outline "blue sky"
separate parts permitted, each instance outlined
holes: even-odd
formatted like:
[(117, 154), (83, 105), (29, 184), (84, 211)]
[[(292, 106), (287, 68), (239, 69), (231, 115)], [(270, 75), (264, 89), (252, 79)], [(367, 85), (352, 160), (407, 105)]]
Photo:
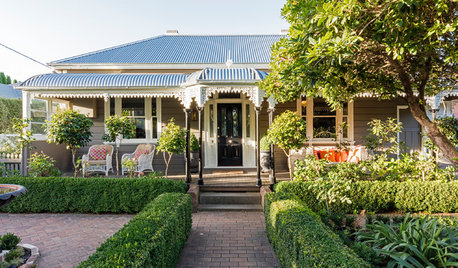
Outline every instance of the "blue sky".
[[(71, 56), (162, 34), (169, 29), (177, 29), (182, 34), (250, 34), (257, 33), (266, 34), (278, 33), (283, 29), (288, 28), (288, 24), (281, 18), (280, 11), (286, 0), (138, 0), (72, 0), (1, 0), (2, 13), (0, 17), (1, 32), (0, 42), (44, 63)], [(52, 71), (23, 58), (0, 46), (0, 72), (4, 72), (14, 78), (20, 80), (24, 80), (33, 75)]]

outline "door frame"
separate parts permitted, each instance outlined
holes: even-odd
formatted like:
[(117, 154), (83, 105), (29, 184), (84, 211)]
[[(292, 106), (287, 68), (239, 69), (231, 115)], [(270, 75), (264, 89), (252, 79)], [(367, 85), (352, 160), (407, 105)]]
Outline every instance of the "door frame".
[[(256, 168), (255, 155), (255, 113), (254, 104), (242, 93), (240, 93), (241, 97), (236, 99), (218, 99), (218, 93), (215, 93), (212, 99), (210, 99), (205, 103), (204, 110), (204, 155), (205, 153), (204, 162), (204, 168), (219, 169), (230, 169), (235, 167), (240, 168)], [(217, 124), (218, 120), (217, 115), (217, 104), (221, 104), (223, 103), (241, 103), (242, 107), (242, 156), (243, 154), (242, 162), (242, 166), (218, 166), (217, 135)], [(247, 114), (246, 107), (247, 103), (249, 105), (250, 113), (250, 136), (247, 138), (246, 119)], [(210, 105), (213, 105), (213, 136), (210, 135)]]

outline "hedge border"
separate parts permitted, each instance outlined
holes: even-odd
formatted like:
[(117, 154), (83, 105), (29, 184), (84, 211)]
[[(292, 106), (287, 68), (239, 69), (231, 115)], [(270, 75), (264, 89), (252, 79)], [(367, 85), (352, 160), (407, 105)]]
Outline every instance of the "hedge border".
[(276, 193), (268, 193), (265, 198), (266, 233), (274, 249), (276, 255), (283, 267), (370, 267), (370, 265), (362, 259), (352, 250), (343, 244), (339, 237), (321, 222), (321, 218), (295, 197)]
[[(458, 181), (447, 182), (437, 181), (415, 181), (397, 182), (375, 181), (357, 181), (350, 184), (350, 189), (344, 194), (351, 199), (352, 203), (350, 204), (335, 203), (330, 206), (333, 211), (344, 213), (352, 213), (359, 212), (363, 209), (370, 212), (392, 212), (396, 211), (405, 212), (421, 212), (425, 211), (431, 213), (453, 213), (458, 212)], [(314, 211), (319, 211), (325, 209), (324, 205), (319, 203), (316, 199), (316, 189), (308, 189), (312, 182), (280, 182), (275, 186), (275, 190), (280, 193), (290, 193), (295, 195)]]
[(151, 202), (125, 226), (108, 239), (86, 260), (80, 263), (78, 267), (174, 267), (178, 260), (182, 249), (190, 233), (192, 222), (191, 209), (192, 211), (191, 198), (188, 194), (174, 193), (166, 193), (159, 196)]
[(60, 213), (67, 212), (90, 213), (136, 213), (142, 210), (144, 206), (161, 194), (168, 192), (174, 192), (185, 193), (187, 186), (183, 181), (177, 181), (161, 178), (83, 178), (61, 177), (43, 177), (39, 178), (23, 177), (5, 177), (0, 179), (0, 183), (6, 183), (24, 185), (27, 189), (27, 193), (18, 197), (8, 205), (0, 209), (0, 211), (14, 213), (45, 212)]

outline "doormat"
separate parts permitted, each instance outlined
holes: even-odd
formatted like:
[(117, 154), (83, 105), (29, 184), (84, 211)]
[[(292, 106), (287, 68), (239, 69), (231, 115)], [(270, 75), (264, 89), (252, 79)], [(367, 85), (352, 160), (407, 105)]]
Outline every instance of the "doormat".
[(242, 170), (214, 170), (213, 169), (212, 174), (235, 174), (233, 175), (240, 174), (244, 174), (244, 171)]

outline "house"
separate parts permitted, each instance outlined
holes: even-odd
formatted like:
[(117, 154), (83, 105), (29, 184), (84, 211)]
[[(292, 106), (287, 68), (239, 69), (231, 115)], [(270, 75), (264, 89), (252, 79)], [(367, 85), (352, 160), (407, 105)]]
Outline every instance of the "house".
[(433, 97), (429, 98), (427, 103), (429, 108), (428, 110), (430, 113), (430, 117), (446, 117), (450, 116), (451, 117), (458, 118), (458, 85), (455, 85), (451, 90), (442, 91)]
[(13, 85), (10, 85), (0, 84), (0, 98), (11, 99), (21, 99), (22, 96), (21, 91), (14, 88)]
[[(268, 74), (271, 55), (270, 47), (283, 35), (181, 35), (176, 31), (169, 30), (167, 34), (48, 63), (57, 72), (33, 76), (16, 87), (22, 90), (24, 115), (32, 120), (32, 128), (37, 138), (36, 147), (59, 160), (61, 169), (70, 169), (69, 153), (62, 146), (46, 145), (43, 124), (58, 107), (66, 107), (80, 111), (94, 120), (92, 144), (101, 144), (104, 130), (104, 118), (127, 110), (137, 126), (135, 138), (123, 141), (121, 153), (132, 152), (138, 143), (156, 143), (165, 124), (172, 118), (183, 127), (187, 127), (198, 136), (202, 133), (203, 143), (203, 170), (252, 169), (257, 168), (256, 147), (259, 137), (265, 133), (269, 125), (269, 118), (288, 110), (297, 111), (307, 122), (308, 145), (317, 146), (334, 145), (337, 136), (355, 145), (362, 145), (368, 128), (367, 124), (371, 119), (393, 117), (410, 125), (403, 137), (415, 151), (421, 146), (420, 128), (409, 112), (404, 100), (380, 100), (370, 95), (364, 95), (333, 112), (323, 99), (302, 98), (295, 102), (277, 103), (272, 98), (266, 98), (264, 90), (256, 84)], [(180, 154), (171, 161), (170, 173), (181, 174), (185, 172), (185, 158)], [(287, 169), (287, 159), (279, 149), (275, 154), (275, 166), (277, 170)], [(163, 158), (157, 156), (154, 161), (155, 170), (164, 170)], [(347, 128), (338, 132), (338, 126), (346, 122)], [(88, 148), (81, 148), (80, 154), (87, 152)], [(200, 128), (200, 117), (203, 123)]]

